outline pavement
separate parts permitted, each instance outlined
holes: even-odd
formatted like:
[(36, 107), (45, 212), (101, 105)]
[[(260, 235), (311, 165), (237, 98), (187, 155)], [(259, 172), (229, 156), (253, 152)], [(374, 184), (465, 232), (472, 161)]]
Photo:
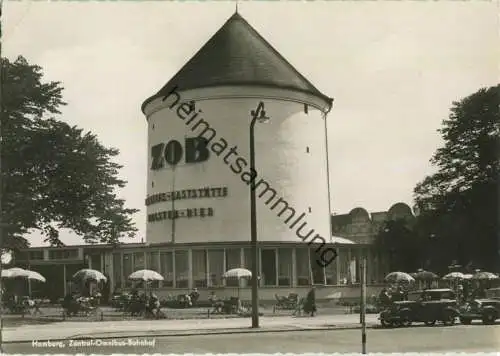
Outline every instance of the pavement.
[[(100, 354), (108, 355), (125, 354), (224, 354), (280, 354), (357, 353), (362, 352), (361, 331), (352, 329), (336, 330), (319, 330), (309, 329), (308, 331), (268, 332), (254, 332), (243, 335), (236, 333), (221, 333), (208, 335), (137, 337), (106, 339), (99, 338), (83, 340), (37, 341), (21, 343), (4, 343), (3, 352), (10, 354)], [(417, 325), (405, 328), (385, 329), (376, 328), (366, 330), (366, 352), (371, 353), (421, 353), (425, 354), (436, 353), (483, 353), (487, 352), (497, 356), (500, 349), (500, 325), (482, 325), (476, 322), (475, 325), (433, 326)]]
[[(210, 319), (166, 320), (94, 321), (83, 321), (79, 322), (69, 321), (56, 322), (43, 325), (25, 325), (13, 327), (4, 327), (2, 331), (2, 339), (4, 344), (11, 343), (30, 342), (34, 340), (57, 340), (94, 338), (107, 339), (124, 337), (155, 336), (181, 336), (232, 333), (242, 333), (317, 330), (360, 328), (359, 314), (346, 314), (344, 315), (318, 315), (314, 317), (292, 316), (270, 317), (260, 317), (260, 329), (251, 329), (251, 318)], [(367, 326), (372, 327), (377, 324), (377, 315), (369, 313), (366, 317)]]

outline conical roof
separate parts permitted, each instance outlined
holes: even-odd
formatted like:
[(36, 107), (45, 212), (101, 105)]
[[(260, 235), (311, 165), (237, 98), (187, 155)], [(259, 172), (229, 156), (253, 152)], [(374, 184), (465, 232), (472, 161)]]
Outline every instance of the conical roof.
[(179, 71), (159, 92), (146, 100), (142, 106), (143, 112), (146, 105), (156, 98), (166, 96), (175, 87), (180, 91), (192, 89), (226, 85), (239, 86), (263, 86), (294, 90), (311, 94), (331, 103), (332, 100), (320, 92), (285, 59), (244, 19), (236, 12)]

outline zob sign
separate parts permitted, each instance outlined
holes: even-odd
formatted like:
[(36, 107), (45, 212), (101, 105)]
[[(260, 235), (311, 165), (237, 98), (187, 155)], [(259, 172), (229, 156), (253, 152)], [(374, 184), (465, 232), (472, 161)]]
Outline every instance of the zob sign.
[(203, 137), (193, 137), (191, 138), (185, 138), (184, 144), (176, 140), (171, 140), (166, 143), (161, 143), (153, 146), (151, 150), (152, 160), (151, 169), (156, 170), (164, 168), (167, 164), (173, 166), (179, 164), (184, 157), (184, 163), (197, 163), (206, 161), (209, 157), (208, 140)]

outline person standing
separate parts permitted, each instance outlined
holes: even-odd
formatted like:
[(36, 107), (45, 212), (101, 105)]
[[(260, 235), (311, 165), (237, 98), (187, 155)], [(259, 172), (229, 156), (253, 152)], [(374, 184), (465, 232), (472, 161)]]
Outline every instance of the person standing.
[(310, 314), (310, 316), (314, 316), (314, 315), (317, 311), (315, 295), (315, 288), (313, 285), (306, 297), (306, 301), (304, 307), (304, 312), (308, 314)]

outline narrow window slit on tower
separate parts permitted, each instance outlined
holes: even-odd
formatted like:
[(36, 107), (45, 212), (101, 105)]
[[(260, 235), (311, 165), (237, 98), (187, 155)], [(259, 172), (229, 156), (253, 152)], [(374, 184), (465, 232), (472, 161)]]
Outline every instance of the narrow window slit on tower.
[(310, 206), (308, 209), (309, 214), (310, 213), (312, 212), (312, 208)]
[(151, 184), (152, 187), (154, 187), (154, 181), (152, 181)]
[(155, 128), (155, 125), (153, 123), (152, 125), (152, 130), (156, 129)]
[(306, 146), (306, 153), (309, 153), (310, 151), (309, 146)]
[(304, 104), (304, 113), (308, 114), (308, 105), (306, 104)]

